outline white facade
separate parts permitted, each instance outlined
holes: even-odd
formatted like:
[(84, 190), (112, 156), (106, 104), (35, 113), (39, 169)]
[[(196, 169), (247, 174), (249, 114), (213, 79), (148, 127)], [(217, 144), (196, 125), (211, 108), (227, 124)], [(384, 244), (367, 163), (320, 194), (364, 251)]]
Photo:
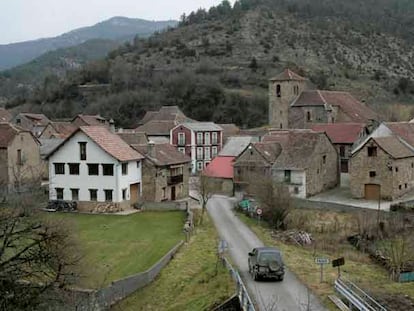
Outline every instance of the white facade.
[[(63, 200), (75, 200), (72, 196), (72, 189), (78, 189), (78, 201), (91, 201), (91, 196), (90, 189), (97, 189), (97, 197), (96, 201), (101, 202), (109, 201), (117, 203), (130, 200), (131, 196), (131, 186), (133, 184), (139, 184), (137, 192), (134, 196), (140, 197), (142, 189), (142, 169), (141, 161), (134, 161), (124, 162), (127, 166), (127, 172), (123, 176), (122, 167), (122, 163), (106, 152), (102, 148), (86, 135), (83, 132), (79, 131), (68, 140), (56, 151), (49, 157), (49, 200), (57, 200), (57, 189), (63, 189)], [(113, 176), (103, 176), (103, 164), (109, 164), (113, 165)], [(80, 160), (80, 142), (86, 142), (86, 160)], [(88, 164), (98, 164), (98, 175), (89, 175)], [(71, 175), (69, 169), (69, 164), (79, 164), (79, 175)], [(64, 164), (64, 174), (56, 174), (55, 167), (57, 163)], [(106, 200), (105, 194), (105, 190), (112, 190), (112, 200)]]
[[(287, 186), (291, 195), (298, 198), (306, 198), (306, 174), (304, 170), (290, 170), (288, 174), (285, 170), (273, 170), (273, 177), (276, 182), (282, 183)], [(290, 176), (290, 181), (286, 180), (287, 176)]]

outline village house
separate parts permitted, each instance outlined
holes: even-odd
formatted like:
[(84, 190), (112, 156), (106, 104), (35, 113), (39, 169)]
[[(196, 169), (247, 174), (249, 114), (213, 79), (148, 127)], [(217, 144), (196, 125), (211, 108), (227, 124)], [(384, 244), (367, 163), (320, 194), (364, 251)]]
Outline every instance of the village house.
[(404, 122), (387, 122), (382, 124), (363, 141), (353, 149), (350, 165), (350, 186), (352, 195), (356, 198), (364, 198), (370, 200), (378, 200), (379, 198), (387, 200), (393, 200), (412, 190), (414, 186), (414, 123)]
[(338, 154), (333, 144), (325, 133), (318, 133), (311, 130), (289, 130), (285, 131), (272, 131), (264, 137), (263, 142), (269, 142), (278, 143), (281, 147), (281, 151), (277, 158), (274, 162), (272, 168), (272, 177), (277, 182), (283, 183), (288, 186), (290, 193), (294, 196), (304, 198), (312, 196), (337, 186), (339, 181)]
[(369, 135), (368, 130), (364, 123), (331, 123), (329, 124), (315, 124), (311, 126), (311, 129), (316, 132), (322, 132), (326, 133), (335, 147), (339, 156), (339, 165), (341, 173), (349, 173), (349, 161), (351, 157), (354, 144), (357, 144)]
[(0, 107), (0, 122), (10, 122), (12, 120), (12, 116), (10, 112), (7, 109)]
[(142, 195), (142, 161), (145, 157), (131, 147), (118, 136), (105, 127), (101, 126), (81, 126), (48, 155), (49, 165), (49, 196), (50, 200), (78, 201), (78, 209), (84, 211), (91, 211), (122, 210), (127, 209), (139, 202)]
[(367, 104), (359, 101), (347, 92), (319, 90), (312, 90), (308, 89), (308, 83), (306, 79), (286, 68), (282, 73), (275, 77), (270, 79), (269, 86), (269, 124), (273, 127), (279, 129), (303, 129), (310, 128), (313, 123), (337, 123), (342, 122), (363, 123), (371, 127), (375, 128), (379, 117)]
[(210, 122), (199, 122), (195, 123), (185, 123), (178, 125), (171, 130), (170, 139), (170, 144), (176, 147), (181, 152), (191, 158), (192, 166), (191, 170), (193, 174), (202, 171), (221, 150), (222, 146), (222, 128), (214, 123)]
[(71, 123), (78, 128), (78, 127), (83, 126), (100, 126), (98, 125), (105, 126), (110, 126), (111, 120), (108, 121), (108, 120), (103, 117), (99, 115), (86, 115), (80, 114), (78, 115), (72, 119)]
[(60, 121), (52, 121), (54, 122), (49, 122), (42, 132), (39, 137), (39, 139), (65, 139), (77, 129), (77, 128), (78, 127), (70, 122)]
[(39, 137), (42, 132), (47, 125), (51, 122), (44, 114), (26, 113), (20, 113), (12, 119), (12, 123), (16, 124), (16, 125), (28, 130), (29, 130), (36, 136), (34, 137)]
[(272, 142), (254, 142), (256, 143), (251, 143), (233, 160), (234, 174), (234, 192), (238, 193), (241, 192), (248, 192), (248, 185), (258, 176), (265, 178), (271, 178), (273, 165), (277, 158), (281, 152), (281, 148), (280, 144)]
[(132, 147), (145, 157), (142, 168), (142, 177), (143, 189), (142, 200), (155, 202), (180, 200), (189, 196), (189, 176), (190, 172), (191, 158), (185, 155), (169, 144), (154, 144), (151, 140), (148, 144), (132, 145)]
[(40, 186), (41, 172), (42, 168), (41, 164), (39, 148), (40, 144), (31, 131), (23, 129), (10, 123), (0, 122), (0, 191), (1, 195), (0, 200), (3, 200), (8, 193), (15, 192), (24, 191), (26, 186)]

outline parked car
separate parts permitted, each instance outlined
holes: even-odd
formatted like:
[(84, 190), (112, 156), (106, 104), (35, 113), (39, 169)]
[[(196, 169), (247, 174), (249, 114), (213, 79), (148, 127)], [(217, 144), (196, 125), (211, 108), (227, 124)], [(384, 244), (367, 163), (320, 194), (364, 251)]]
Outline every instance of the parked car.
[(279, 249), (272, 247), (260, 247), (258, 248), (254, 248), (249, 254), (248, 262), (249, 272), (252, 276), (254, 280), (258, 280), (261, 278), (273, 278), (282, 281), (284, 277), (284, 263), (282, 257), (281, 251)]

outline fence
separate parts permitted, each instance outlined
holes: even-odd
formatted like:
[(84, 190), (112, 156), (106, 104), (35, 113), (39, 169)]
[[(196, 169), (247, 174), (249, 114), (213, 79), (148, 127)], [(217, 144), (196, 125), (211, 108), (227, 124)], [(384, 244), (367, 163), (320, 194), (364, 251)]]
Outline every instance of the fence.
[(240, 302), (241, 309), (244, 311), (254, 311), (256, 310), (253, 303), (243, 282), (239, 274), (232, 266), (226, 257), (223, 257), (224, 262), (226, 267), (230, 272), (232, 277), (236, 284), (237, 294), (238, 297)]
[(387, 311), (385, 307), (382, 306), (376, 301), (356, 285), (350, 281), (342, 278), (338, 278), (335, 282), (335, 288), (338, 293), (348, 301), (350, 309), (356, 308), (357, 310), (364, 311)]
[(399, 278), (399, 282), (414, 282), (414, 272), (405, 272), (401, 273)]

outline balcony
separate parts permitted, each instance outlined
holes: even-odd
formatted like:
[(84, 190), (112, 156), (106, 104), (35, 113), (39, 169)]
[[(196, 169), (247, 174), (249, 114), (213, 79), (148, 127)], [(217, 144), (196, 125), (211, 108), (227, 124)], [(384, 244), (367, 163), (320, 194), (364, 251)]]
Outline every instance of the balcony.
[(172, 185), (180, 183), (184, 182), (183, 181), (183, 175), (177, 175), (175, 176), (168, 176), (167, 181), (167, 185)]

